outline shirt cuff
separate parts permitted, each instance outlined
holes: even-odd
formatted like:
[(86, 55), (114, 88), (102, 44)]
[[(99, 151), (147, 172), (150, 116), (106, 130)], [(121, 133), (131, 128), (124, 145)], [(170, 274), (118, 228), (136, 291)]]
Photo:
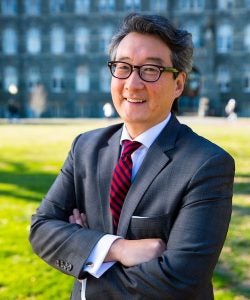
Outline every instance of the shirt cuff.
[(95, 277), (98, 278), (112, 266), (116, 263), (114, 262), (103, 262), (111, 246), (115, 240), (122, 238), (123, 237), (107, 234), (100, 239), (90, 254), (83, 268), (84, 271), (89, 273), (90, 274)]

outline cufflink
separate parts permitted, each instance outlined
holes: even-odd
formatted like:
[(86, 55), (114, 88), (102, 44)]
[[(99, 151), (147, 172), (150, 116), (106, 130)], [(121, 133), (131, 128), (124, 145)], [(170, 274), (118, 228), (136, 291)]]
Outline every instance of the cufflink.
[(92, 268), (94, 267), (94, 263), (92, 262), (88, 262), (84, 265), (87, 267)]

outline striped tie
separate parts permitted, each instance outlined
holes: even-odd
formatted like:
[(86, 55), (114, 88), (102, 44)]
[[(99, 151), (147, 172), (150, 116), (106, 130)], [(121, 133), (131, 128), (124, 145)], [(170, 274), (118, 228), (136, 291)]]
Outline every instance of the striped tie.
[(113, 173), (113, 176), (111, 181), (110, 196), (110, 207), (113, 218), (113, 222), (115, 231), (116, 231), (123, 203), (128, 191), (131, 184), (132, 164), (131, 154), (138, 148), (141, 146), (141, 143), (135, 141), (123, 140), (123, 151), (121, 156), (117, 163)]

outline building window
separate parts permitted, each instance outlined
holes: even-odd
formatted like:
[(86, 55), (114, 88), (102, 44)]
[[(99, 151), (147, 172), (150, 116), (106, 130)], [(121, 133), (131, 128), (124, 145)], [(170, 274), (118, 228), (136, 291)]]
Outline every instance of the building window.
[(114, 0), (100, 0), (99, 3), (99, 11), (103, 13), (113, 12), (115, 8), (115, 5)]
[(103, 92), (110, 92), (110, 84), (111, 78), (110, 73), (107, 67), (108, 66), (105, 66), (101, 68), (100, 73), (100, 90)]
[(217, 52), (220, 53), (227, 53), (233, 49), (233, 31), (231, 26), (226, 24), (219, 26), (217, 33)]
[(90, 11), (90, 0), (75, 0), (75, 13), (80, 14), (85, 14)]
[(218, 3), (218, 9), (221, 10), (230, 10), (234, 8), (235, 6), (235, 1), (233, 0), (219, 0)]
[(181, 10), (189, 10), (190, 6), (190, 1), (188, 0), (179, 0), (178, 5), (179, 3), (178, 8)]
[(113, 28), (108, 26), (101, 29), (99, 37), (99, 48), (100, 52), (102, 52), (106, 54), (108, 54), (108, 47), (112, 37), (113, 32)]
[(244, 39), (244, 46), (247, 51), (250, 52), (250, 25), (248, 25), (245, 30)]
[(245, 70), (243, 74), (243, 91), (246, 93), (250, 93), (250, 65), (247, 65), (245, 68)]
[(201, 46), (201, 38), (200, 29), (199, 25), (198, 25), (194, 23), (188, 23), (185, 25), (185, 29), (192, 34), (192, 38), (193, 42), (195, 48), (200, 48)]
[(192, 8), (196, 10), (204, 10), (205, 8), (205, 0), (193, 0), (192, 3)]
[(11, 16), (12, 15), (16, 15), (17, 13), (17, 4), (16, 0), (2, 0), (1, 6), (2, 14), (5, 15)]
[(65, 0), (50, 0), (50, 13), (53, 14), (59, 14), (64, 12), (65, 10)]
[(124, 6), (125, 5), (124, 9), (127, 10), (132, 10), (136, 11), (137, 10), (141, 10), (141, 1), (139, 0), (125, 0)]
[(18, 84), (18, 77), (16, 68), (11, 66), (9, 66), (4, 69), (4, 90), (10, 92), (12, 88), (13, 89), (16, 88), (17, 90)]
[(79, 54), (83, 54), (87, 52), (89, 40), (89, 34), (88, 29), (87, 29), (84, 27), (80, 27), (76, 29), (75, 34), (75, 52)]
[(218, 83), (219, 90), (221, 93), (225, 93), (229, 92), (231, 88), (230, 89), (231, 81), (231, 76), (229, 70), (227, 66), (219, 66), (217, 73), (217, 85)]
[(27, 88), (29, 91), (33, 91), (39, 84), (41, 81), (41, 76), (39, 71), (38, 68), (33, 67), (29, 69), (28, 68), (27, 77)]
[(194, 11), (199, 11), (204, 10), (205, 6), (205, 0), (180, 0), (179, 3), (179, 9), (183, 10)]
[(36, 28), (30, 28), (27, 33), (27, 41), (26, 48), (27, 46), (27, 51), (32, 54), (36, 54), (40, 52), (41, 50), (41, 39), (40, 30)]
[(16, 54), (18, 49), (17, 50), (18, 46), (17, 35), (16, 31), (12, 28), (5, 28), (3, 32), (2, 45), (3, 53), (9, 55)]
[(167, 10), (167, 1), (165, 0), (151, 0), (150, 3), (150, 10), (156, 12), (163, 12)]
[(65, 47), (65, 40), (64, 31), (62, 28), (58, 27), (53, 27), (51, 33), (51, 52), (54, 54), (60, 54), (64, 53)]
[(40, 8), (41, 10), (40, 4), (40, 0), (35, 0), (29, 1), (31, 0), (25, 0), (25, 11), (27, 15), (33, 15), (35, 16), (40, 15)]
[(246, 8), (250, 8), (250, 0), (245, 0), (245, 4)]
[(79, 66), (76, 71), (75, 87), (77, 92), (88, 92), (89, 90), (90, 84), (89, 71), (87, 67), (85, 66)]
[(65, 88), (65, 80), (64, 69), (63, 71), (62, 67), (55, 67), (52, 72), (51, 82), (51, 86), (52, 92), (59, 93), (63, 92)]

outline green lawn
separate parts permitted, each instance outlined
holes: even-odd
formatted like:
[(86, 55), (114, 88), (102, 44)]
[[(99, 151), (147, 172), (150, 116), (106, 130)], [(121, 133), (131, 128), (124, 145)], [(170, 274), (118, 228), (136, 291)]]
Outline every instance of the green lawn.
[[(0, 256), (1, 271), (0, 276), (0, 299), (9, 300), (32, 300), (69, 299), (73, 279), (62, 274), (48, 266), (32, 253), (28, 240), (30, 218), (57, 174), (63, 161), (66, 156), (73, 139), (78, 133), (97, 127), (105, 126), (110, 122), (103, 120), (84, 120), (71, 123), (69, 121), (58, 123), (54, 121), (49, 124), (0, 124)], [(187, 118), (187, 123), (197, 132), (227, 149), (236, 158), (236, 173), (233, 214), (229, 234), (214, 276), (216, 300), (234, 300), (250, 299), (250, 180), (250, 120), (240, 120), (236, 123), (207, 119), (203, 122)]]

